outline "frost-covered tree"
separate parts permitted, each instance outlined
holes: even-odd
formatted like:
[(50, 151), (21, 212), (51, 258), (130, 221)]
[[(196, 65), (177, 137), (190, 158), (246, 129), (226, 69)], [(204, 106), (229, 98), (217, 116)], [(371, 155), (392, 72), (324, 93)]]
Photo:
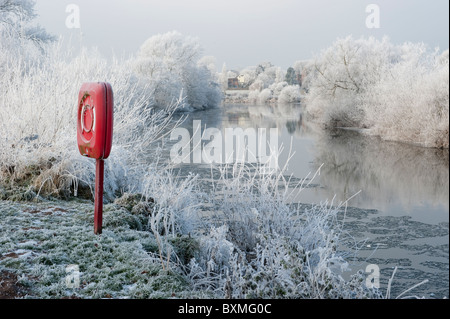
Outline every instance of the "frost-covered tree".
[(397, 56), (394, 46), (385, 38), (381, 41), (372, 38), (355, 40), (351, 36), (344, 39), (338, 39), (331, 47), (324, 51), (314, 63), (313, 73), (309, 74), (312, 78), (307, 101), (312, 114), (316, 114), (329, 126), (361, 126), (364, 120), (364, 109), (357, 99), (372, 85), (380, 80), (382, 73), (389, 72), (387, 68), (390, 62), (395, 60)]
[(55, 40), (55, 37), (49, 34), (41, 26), (31, 23), (37, 16), (34, 9), (35, 1), (29, 0), (0, 0), (0, 34), (2, 38), (9, 37), (22, 40), (31, 41), (40, 47), (44, 44)]
[(2, 21), (11, 20), (11, 15), (25, 19), (30, 19), (35, 17), (34, 8), (34, 1), (28, 0), (0, 0), (0, 17)]
[(248, 87), (247, 88), (252, 85), (255, 81), (257, 76), (256, 71), (256, 67), (254, 66), (249, 66), (251, 67), (247, 67), (240, 71), (240, 76), (241, 74), (244, 78), (244, 87)]
[(255, 91), (253, 90), (261, 91), (267, 88), (274, 83), (284, 82), (285, 73), (280, 68), (275, 66), (269, 62), (263, 62), (255, 66), (250, 66), (243, 69), (240, 73), (244, 78), (244, 87), (250, 88), (248, 90)]
[(285, 77), (285, 81), (290, 85), (297, 85), (298, 83), (297, 76), (296, 72), (293, 67), (289, 67), (287, 70), (286, 76)]
[(448, 147), (449, 80), (448, 75), (448, 53), (428, 50), (424, 43), (407, 43), (400, 45), (393, 45), (387, 37), (380, 40), (373, 38), (355, 39), (349, 37), (335, 41), (332, 46), (324, 51), (314, 62), (312, 70), (309, 70), (309, 92), (306, 98), (306, 109), (309, 116), (328, 126), (335, 127), (339, 126), (369, 128), (371, 132), (386, 139), (417, 143), (421, 145), (439, 147)]
[(216, 69), (216, 58), (212, 56), (205, 56), (201, 58), (200, 59), (197, 64), (198, 64), (198, 66), (206, 67), (211, 74), (212, 75), (212, 79), (217, 81), (218, 83), (218, 73)]
[(295, 103), (300, 101), (301, 97), (300, 89), (298, 85), (289, 85), (285, 87), (284, 87), (279, 94), (278, 98), (278, 102), (282, 104)]
[(433, 147), (449, 148), (449, 68), (448, 51), (441, 54), (437, 51), (429, 52), (423, 44), (414, 44), (408, 43), (401, 46), (402, 54), (401, 59), (390, 67), (388, 72), (382, 74), (380, 81), (369, 87), (363, 96), (362, 103), (366, 118), (366, 125), (372, 133), (389, 140), (396, 140)]
[(299, 61), (295, 61), (293, 65), (293, 68), (296, 73), (296, 74), (300, 75), (305, 73), (306, 72), (311, 61), (309, 60), (297, 60)]
[(199, 109), (217, 106), (221, 98), (221, 94), (216, 72), (212, 70), (210, 61), (202, 58), (202, 50), (198, 39), (190, 36), (185, 36), (178, 32), (175, 31), (156, 35), (148, 39), (142, 46), (139, 52), (135, 65), (135, 69), (137, 73), (147, 78), (150, 82), (154, 84), (155, 89), (154, 93), (156, 102), (159, 106), (169, 105), (173, 100), (181, 98), (185, 109)]
[(275, 83), (279, 83), (285, 81), (286, 73), (286, 72), (279, 67), (277, 67), (276, 70)]

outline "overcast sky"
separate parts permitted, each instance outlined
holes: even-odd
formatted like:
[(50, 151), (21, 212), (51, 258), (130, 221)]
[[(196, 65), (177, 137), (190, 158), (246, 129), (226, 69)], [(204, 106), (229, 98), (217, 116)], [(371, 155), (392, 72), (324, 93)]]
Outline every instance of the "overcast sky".
[[(184, 34), (198, 37), (204, 49), (204, 54), (216, 57), (219, 70), (224, 62), (229, 69), (238, 69), (265, 61), (269, 61), (286, 69), (296, 61), (308, 59), (330, 45), (336, 38), (351, 35), (355, 37), (366, 36), (374, 36), (380, 38), (384, 35), (388, 35), (395, 44), (407, 41), (427, 43), (430, 48), (439, 47), (446, 50), (449, 46), (449, 0), (310, 0), (306, 1), (294, 0), (107, 0), (37, 0), (36, 10), (39, 16), (37, 21), (51, 33), (68, 38), (72, 37), (74, 43), (78, 43), (82, 31), (82, 43), (87, 46), (96, 46), (106, 56), (136, 53), (145, 40), (155, 34), (176, 30)], [(66, 27), (66, 20), (70, 13), (65, 13), (68, 4), (77, 4), (80, 10), (81, 29), (70, 29)], [(367, 29), (366, 20), (370, 13), (365, 13), (368, 4), (377, 4), (380, 9), (380, 28)]]

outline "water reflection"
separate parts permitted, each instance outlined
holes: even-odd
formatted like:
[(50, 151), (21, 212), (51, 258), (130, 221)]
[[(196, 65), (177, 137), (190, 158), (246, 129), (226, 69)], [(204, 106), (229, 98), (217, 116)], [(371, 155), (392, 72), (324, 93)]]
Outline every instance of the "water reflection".
[(377, 138), (365, 136), (358, 132), (341, 130), (333, 134), (322, 134), (316, 139), (315, 158), (315, 164), (324, 163), (321, 173), (321, 180), (325, 185), (329, 197), (335, 193), (343, 200), (361, 190), (361, 194), (355, 198), (356, 205), (368, 208), (377, 208), (385, 211), (390, 210), (392, 205), (400, 205), (406, 211), (410, 211), (416, 206), (442, 206), (448, 210), (449, 196), (449, 151), (425, 148), (393, 142), (382, 141)]
[(278, 127), (280, 140), (286, 147), (292, 143), (295, 153), (289, 166), (289, 172), (302, 179), (309, 172), (314, 172), (323, 164), (317, 181), (321, 187), (303, 193), (298, 200), (317, 201), (333, 198), (336, 194), (337, 200), (344, 201), (360, 191), (362, 191), (351, 201), (351, 205), (362, 208), (375, 208), (391, 214), (401, 215), (423, 210), (424, 215), (429, 211), (438, 211), (440, 220), (448, 220), (449, 198), (449, 151), (421, 147), (395, 142), (383, 141), (379, 138), (368, 136), (358, 131), (346, 130), (325, 131), (313, 124), (306, 121), (302, 115), (302, 108), (298, 105), (272, 106), (254, 106), (234, 105), (224, 107), (222, 123), (224, 127), (240, 126), (244, 128), (249, 127)]
[(277, 128), (281, 131), (286, 128), (289, 134), (299, 137), (309, 135), (311, 128), (303, 119), (302, 108), (296, 104), (281, 105), (281, 104), (276, 106), (266, 105), (227, 105), (224, 107), (223, 122), (224, 127), (230, 127), (239, 126), (243, 128), (247, 128), (251, 127), (256, 128), (260, 127), (269, 128)]

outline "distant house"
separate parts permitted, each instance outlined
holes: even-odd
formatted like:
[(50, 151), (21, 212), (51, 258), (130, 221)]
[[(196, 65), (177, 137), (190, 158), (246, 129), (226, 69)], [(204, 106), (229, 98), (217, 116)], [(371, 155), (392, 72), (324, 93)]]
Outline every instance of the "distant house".
[(239, 88), (239, 81), (237, 77), (235, 78), (229, 78), (228, 81), (228, 88), (231, 89), (235, 88)]

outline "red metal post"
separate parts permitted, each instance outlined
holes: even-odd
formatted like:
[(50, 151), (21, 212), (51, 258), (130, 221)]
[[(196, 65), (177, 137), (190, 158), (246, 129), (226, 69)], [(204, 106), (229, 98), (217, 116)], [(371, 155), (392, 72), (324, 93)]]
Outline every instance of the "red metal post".
[(94, 224), (94, 234), (102, 234), (102, 224), (103, 202), (103, 197), (104, 175), (104, 159), (96, 159), (96, 170), (95, 193), (95, 201)]

